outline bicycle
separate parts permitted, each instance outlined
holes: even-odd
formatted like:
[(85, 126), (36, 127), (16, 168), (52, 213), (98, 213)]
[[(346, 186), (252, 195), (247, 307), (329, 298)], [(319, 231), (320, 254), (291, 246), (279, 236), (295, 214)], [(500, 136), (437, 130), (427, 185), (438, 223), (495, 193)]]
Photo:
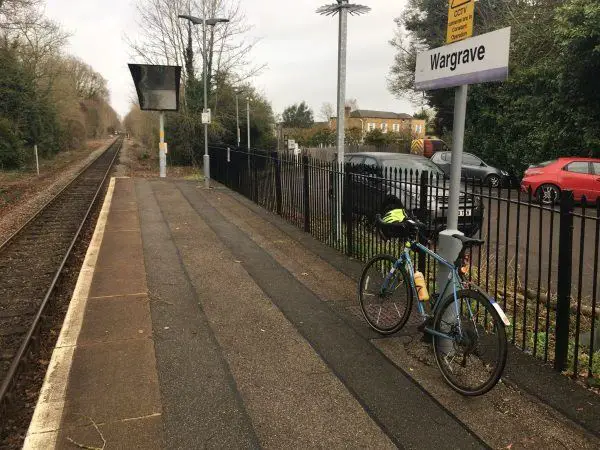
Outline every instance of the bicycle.
[[(510, 322), (500, 306), (482, 289), (466, 280), (464, 266), (467, 250), (482, 245), (484, 241), (457, 234), (452, 236), (462, 242), (462, 248), (455, 262), (451, 263), (419, 242), (419, 233), (426, 227), (416, 220), (408, 219), (400, 223), (390, 224), (383, 223), (379, 214), (376, 218), (377, 226), (385, 238), (398, 237), (404, 241), (404, 249), (399, 258), (384, 254), (377, 255), (367, 262), (360, 278), (358, 294), (362, 312), (368, 324), (380, 334), (389, 335), (397, 332), (404, 327), (411, 314), (413, 299), (418, 297), (414, 276), (415, 272), (410, 251), (429, 256), (449, 270), (448, 278), (441, 293), (432, 295), (430, 299), (430, 312), (426, 311), (425, 302), (417, 301), (418, 311), (423, 321), (419, 329), (432, 337), (434, 354), (438, 366), (446, 382), (455, 390), (463, 395), (472, 396), (482, 395), (494, 387), (503, 373), (507, 355), (507, 341), (505, 328)], [(474, 369), (470, 374), (469, 368)]]

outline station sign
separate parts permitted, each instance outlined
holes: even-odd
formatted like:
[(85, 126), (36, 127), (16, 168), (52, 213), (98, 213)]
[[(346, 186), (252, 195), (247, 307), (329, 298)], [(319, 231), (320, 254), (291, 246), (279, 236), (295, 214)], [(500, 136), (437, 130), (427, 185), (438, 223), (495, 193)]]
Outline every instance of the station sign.
[(423, 52), (417, 55), (415, 75), (415, 90), (429, 90), (492, 81), (502, 81), (508, 77), (508, 71), (511, 27), (508, 27), (458, 42)]
[(474, 8), (475, 0), (449, 0), (447, 35), (447, 44), (459, 41), (471, 37), (473, 34)]

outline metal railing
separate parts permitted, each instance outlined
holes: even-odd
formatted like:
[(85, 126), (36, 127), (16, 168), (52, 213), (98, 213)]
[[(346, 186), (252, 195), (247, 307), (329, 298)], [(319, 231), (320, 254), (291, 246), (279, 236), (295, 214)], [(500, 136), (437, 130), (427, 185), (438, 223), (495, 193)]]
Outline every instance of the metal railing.
[[(477, 179), (463, 179), (460, 198), (459, 229), (466, 234), (484, 239), (487, 243), (472, 252), (468, 277), (500, 302), (512, 321), (507, 334), (516, 346), (576, 378), (600, 378), (600, 332), (597, 328), (600, 231), (600, 197), (592, 207), (581, 200), (576, 203), (571, 192), (563, 191), (559, 205), (543, 205), (533, 192), (523, 192), (512, 187), (493, 188)], [(448, 182), (442, 174), (391, 167), (383, 170), (367, 166), (345, 166), (344, 170), (335, 163), (304, 156), (213, 146), (210, 150), (213, 178), (280, 216), (316, 238), (353, 258), (364, 261), (378, 253), (399, 254), (403, 242), (383, 240), (373, 227), (374, 216), (400, 203), (428, 226), (431, 247), (438, 247), (434, 236), (445, 227), (448, 196)], [(343, 234), (334, 240), (333, 185), (341, 179), (343, 183)], [(437, 269), (433, 261), (416, 255), (418, 267), (433, 284)]]

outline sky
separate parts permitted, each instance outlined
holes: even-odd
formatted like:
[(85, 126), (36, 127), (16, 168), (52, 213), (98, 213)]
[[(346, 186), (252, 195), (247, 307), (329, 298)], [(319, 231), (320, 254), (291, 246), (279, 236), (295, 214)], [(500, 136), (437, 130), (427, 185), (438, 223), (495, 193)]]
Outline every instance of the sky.
[[(276, 115), (289, 105), (305, 100), (313, 110), (316, 120), (320, 120), (319, 111), (324, 101), (336, 105), (337, 73), (337, 46), (338, 18), (318, 15), (315, 11), (318, 7), (334, 0), (240, 0), (248, 22), (253, 27), (248, 37), (260, 39), (252, 52), (252, 59), (258, 64), (267, 64), (266, 68), (251, 81), (270, 101)], [(111, 104), (122, 117), (127, 113), (135, 93), (127, 62), (141, 62), (132, 58), (125, 38), (136, 34), (135, 0), (46, 0), (46, 15), (60, 23), (71, 36), (66, 51), (84, 60), (107, 79), (111, 95)], [(372, 11), (362, 16), (350, 16), (348, 21), (347, 98), (355, 98), (360, 108), (409, 113), (413, 113), (418, 108), (406, 100), (396, 98), (388, 91), (386, 79), (393, 61), (394, 51), (388, 41), (393, 38), (396, 27), (393, 21), (401, 12), (407, 0), (360, 0), (361, 4), (372, 7)]]

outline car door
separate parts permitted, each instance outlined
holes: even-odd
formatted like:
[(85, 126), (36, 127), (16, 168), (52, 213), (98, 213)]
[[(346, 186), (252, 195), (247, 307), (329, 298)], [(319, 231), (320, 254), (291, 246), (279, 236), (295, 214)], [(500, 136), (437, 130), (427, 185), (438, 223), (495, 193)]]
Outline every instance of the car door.
[(593, 175), (594, 173), (595, 182), (593, 185), (594, 190), (592, 192), (590, 196), (590, 200), (593, 201), (597, 201), (600, 196), (600, 162), (592, 162), (593, 163), (591, 163)]
[(565, 166), (560, 172), (558, 180), (561, 190), (572, 190), (575, 200), (581, 200), (582, 196), (584, 196), (588, 199), (596, 197), (597, 176), (592, 173), (591, 163), (587, 161), (572, 161)]
[(463, 160), (461, 172), (462, 176), (470, 179), (474, 178), (480, 180), (484, 180), (486, 173), (486, 166), (481, 159), (473, 155), (468, 153), (463, 153)]

